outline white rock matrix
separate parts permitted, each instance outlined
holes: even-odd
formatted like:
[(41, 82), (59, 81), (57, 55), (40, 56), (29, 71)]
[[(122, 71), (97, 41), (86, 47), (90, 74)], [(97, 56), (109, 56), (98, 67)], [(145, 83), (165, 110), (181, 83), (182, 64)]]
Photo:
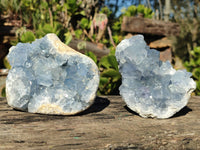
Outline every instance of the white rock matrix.
[(122, 84), (120, 87), (120, 93), (129, 108), (134, 111), (138, 113), (141, 117), (164, 118), (168, 118), (172, 116), (177, 112), (187, 105), (189, 99), (191, 94), (196, 88), (196, 84), (192, 78), (190, 73), (185, 70), (175, 70), (172, 66), (169, 61), (163, 62), (159, 60), (160, 53), (154, 49), (150, 49), (146, 44), (142, 35), (136, 35), (129, 39), (124, 40), (117, 46), (116, 51), (116, 57), (119, 64), (119, 70), (122, 76)]
[(51, 114), (64, 115), (69, 115), (76, 114), (88, 108), (93, 102), (95, 97), (99, 82), (99, 72), (97, 67), (93, 60), (86, 56), (72, 49), (60, 41), (60, 39), (54, 34), (47, 34), (46, 36), (31, 43), (18, 43), (17, 45), (10, 48), (8, 56), (8, 59), (12, 68), (9, 72), (6, 82), (6, 87), (7, 101), (10, 106), (16, 109), (27, 111), (33, 113)]

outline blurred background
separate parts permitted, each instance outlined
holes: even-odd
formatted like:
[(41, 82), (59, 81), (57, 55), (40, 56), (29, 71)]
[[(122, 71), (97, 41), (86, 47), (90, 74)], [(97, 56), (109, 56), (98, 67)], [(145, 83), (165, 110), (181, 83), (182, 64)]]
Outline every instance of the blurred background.
[(197, 84), (196, 95), (200, 94), (200, 33), (200, 2), (197, 0), (114, 0), (8, 0), (0, 0), (0, 91), (2, 96), (5, 96), (5, 79), (10, 66), (6, 57), (10, 47), (20, 42), (24, 43), (33, 41), (37, 38), (41, 38), (48, 33), (55, 33), (66, 44), (80, 52), (85, 54), (92, 58), (99, 68), (101, 77), (98, 91), (98, 95), (119, 95), (118, 89), (121, 83), (121, 76), (118, 70), (118, 65), (114, 56), (116, 45), (122, 40), (130, 37), (136, 34), (143, 34), (148, 45), (152, 48), (160, 51), (160, 59), (163, 61), (170, 61), (173, 65), (175, 69), (186, 69), (192, 73), (193, 77)]

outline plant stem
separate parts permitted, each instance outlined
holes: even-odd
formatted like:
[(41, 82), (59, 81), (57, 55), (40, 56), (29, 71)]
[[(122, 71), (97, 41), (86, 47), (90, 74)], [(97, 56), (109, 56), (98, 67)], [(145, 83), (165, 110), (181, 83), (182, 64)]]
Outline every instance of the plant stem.
[(115, 49), (116, 47), (116, 46), (113, 40), (112, 36), (112, 32), (109, 26), (107, 28), (109, 36), (111, 42), (114, 47)]
[(95, 42), (90, 36), (85, 29), (83, 30), (85, 35), (93, 42), (95, 43)]
[(162, 12), (162, 4), (161, 0), (159, 0), (159, 4), (160, 12), (160, 19), (162, 20), (163, 13)]
[(50, 23), (53, 28), (53, 20), (52, 13), (50, 9), (50, 8), (47, 9), (49, 10), (50, 22)]

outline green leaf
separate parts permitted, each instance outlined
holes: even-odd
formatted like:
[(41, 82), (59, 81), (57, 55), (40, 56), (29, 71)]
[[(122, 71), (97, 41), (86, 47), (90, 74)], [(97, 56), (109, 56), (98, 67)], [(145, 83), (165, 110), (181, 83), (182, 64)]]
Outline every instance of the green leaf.
[(4, 97), (6, 97), (6, 92), (5, 87), (4, 87), (1, 92), (1, 96)]
[(19, 41), (17, 40), (11, 40), (10, 44), (13, 46), (16, 46)]
[(58, 22), (54, 22), (53, 27), (51, 24), (47, 23), (43, 25), (41, 24), (39, 24), (38, 30), (36, 32), (37, 37), (39, 37), (39, 38), (44, 36), (49, 33), (54, 33), (58, 35), (61, 30), (60, 29), (62, 25)]
[(89, 22), (87, 18), (82, 18), (80, 22), (80, 25), (82, 29), (87, 29), (89, 25)]
[(104, 70), (101, 74), (102, 77), (110, 77), (114, 80), (112, 81), (114, 82), (118, 81), (121, 77), (120, 73), (118, 73), (120, 72), (113, 69), (106, 69), (108, 70)]
[(68, 32), (64, 34), (65, 38), (65, 44), (67, 45), (71, 42), (72, 38), (72, 36), (70, 32)]
[(196, 68), (192, 71), (193, 77), (195, 77), (198, 81), (200, 77), (200, 68)]
[(134, 5), (130, 5), (132, 6), (129, 6), (124, 15), (127, 16), (135, 16), (137, 12), (137, 7)]
[(113, 39), (115, 43), (119, 43), (120, 41), (119, 36), (118, 35), (114, 35), (113, 38)]
[(54, 34), (54, 30), (53, 27), (49, 24), (45, 24), (42, 28), (44, 33), (47, 34), (48, 33), (52, 33), (53, 32)]
[(90, 52), (86, 52), (85, 55), (86, 55), (92, 59), (93, 59), (94, 62), (97, 63), (97, 58), (95, 54), (93, 52), (89, 51)]
[(11, 66), (6, 56), (3, 60), (4, 65), (7, 69), (11, 69)]
[(110, 42), (106, 39), (103, 39), (102, 42), (104, 44), (108, 44)]
[(107, 7), (102, 7), (99, 13), (101, 13), (105, 14), (109, 17), (112, 13), (112, 11)]
[(139, 6), (138, 4), (137, 11), (139, 13), (144, 14), (144, 12), (145, 6), (140, 4)]
[(108, 62), (108, 58), (107, 57), (109, 56), (105, 56), (103, 57), (102, 57), (99, 63), (99, 67), (102, 66), (106, 68), (107, 69), (111, 67), (110, 63)]
[(67, 0), (66, 4), (67, 2), (67, 7), (68, 13), (69, 11), (72, 15), (73, 14), (77, 11), (79, 4), (77, 4), (76, 0)]
[(144, 12), (144, 17), (147, 18), (152, 18), (154, 14), (152, 9), (145, 7)]
[(75, 34), (76, 38), (80, 39), (80, 38), (82, 34), (83, 33), (81, 29), (77, 29), (76, 31), (75, 29)]
[(116, 70), (118, 70), (118, 64), (116, 60), (116, 57), (113, 55), (110, 55), (102, 57), (99, 63), (99, 67), (102, 66), (106, 68), (106, 69), (113, 68)]
[(20, 39), (20, 41), (24, 43), (31, 42), (35, 40), (35, 36), (33, 32), (29, 31), (28, 31), (24, 33), (23, 33)]
[(118, 21), (117, 22), (116, 21), (112, 27), (113, 30), (120, 31), (121, 29), (121, 23), (122, 22)]
[(116, 70), (118, 70), (118, 63), (115, 56), (113, 55), (109, 55), (108, 58), (108, 62), (112, 65), (110, 66)]
[(42, 1), (42, 3), (40, 5), (41, 8), (44, 9), (48, 8), (48, 3), (46, 1)]
[(110, 49), (110, 55), (115, 55), (115, 49)]
[(81, 15), (86, 16), (85, 11), (83, 9), (80, 13)]
[(103, 86), (110, 81), (109, 80), (107, 77), (102, 77), (101, 75), (100, 80), (100, 86)]

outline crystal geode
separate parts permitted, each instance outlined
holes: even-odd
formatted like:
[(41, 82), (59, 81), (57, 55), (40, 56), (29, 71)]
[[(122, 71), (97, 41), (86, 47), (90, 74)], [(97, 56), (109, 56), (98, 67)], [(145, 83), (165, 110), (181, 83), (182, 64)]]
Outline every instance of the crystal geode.
[(120, 93), (129, 108), (134, 111), (140, 114), (140, 116), (145, 117), (168, 118), (172, 116), (177, 112), (187, 105), (189, 99), (191, 94), (196, 88), (196, 84), (192, 78), (190, 73), (185, 70), (180, 70), (176, 71), (172, 66), (169, 61), (163, 62), (159, 60), (160, 53), (154, 49), (150, 49), (146, 44), (142, 35), (138, 35), (131, 38), (123, 40), (117, 47), (116, 52), (116, 57), (119, 64), (119, 70), (122, 76), (122, 84), (120, 87)]
[(16, 109), (27, 111), (32, 113), (55, 114), (68, 115), (75, 114), (84, 110), (90, 106), (93, 102), (95, 97), (99, 82), (99, 72), (97, 67), (93, 60), (86, 56), (72, 49), (60, 41), (58, 37), (54, 34), (47, 34), (46, 36), (31, 43), (19, 43), (15, 46), (11, 47), (8, 55), (8, 59), (12, 68), (9, 72), (6, 82), (6, 87), (7, 101), (10, 106)]

